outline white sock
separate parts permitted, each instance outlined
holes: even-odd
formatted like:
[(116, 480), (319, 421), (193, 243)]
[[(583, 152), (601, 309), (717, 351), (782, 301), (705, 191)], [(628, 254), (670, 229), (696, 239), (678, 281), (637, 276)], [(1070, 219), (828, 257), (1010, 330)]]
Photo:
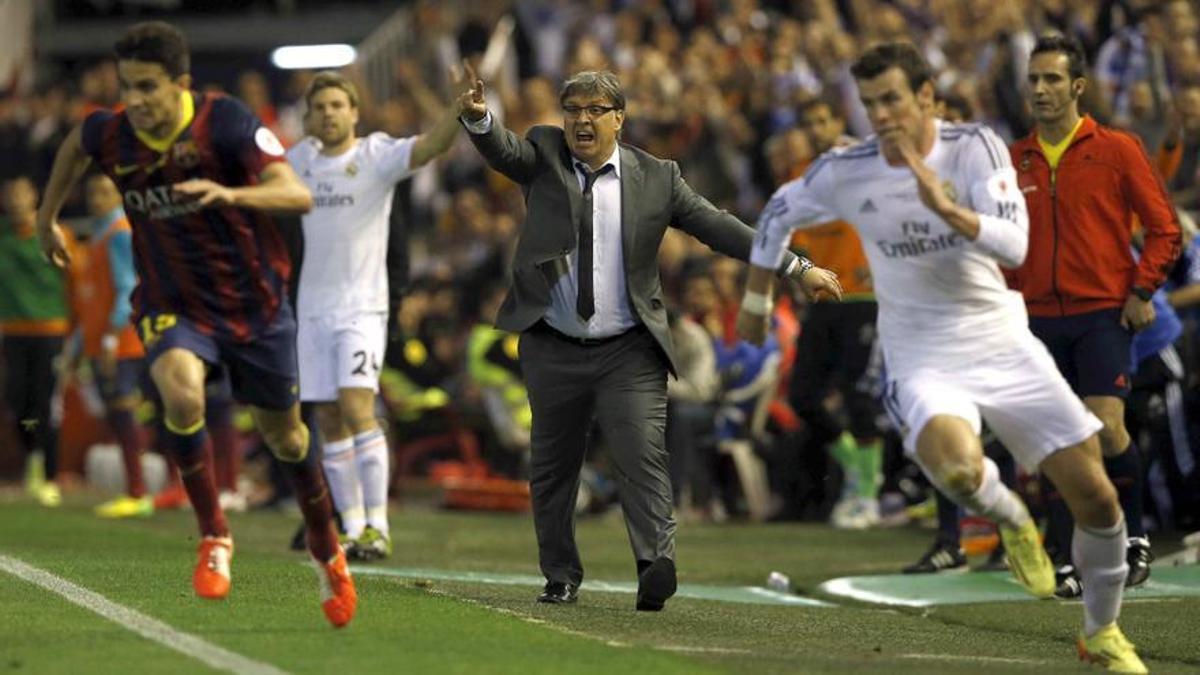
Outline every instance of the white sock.
[(1127, 531), (1124, 517), (1115, 525), (1105, 529), (1086, 528), (1079, 525), (1075, 526), (1072, 544), (1072, 559), (1081, 579), (1084, 610), (1084, 632), (1089, 636), (1104, 627), (1115, 622), (1119, 615), (1123, 590), (1128, 571), (1126, 556), (1127, 542)]
[(358, 474), (361, 484), (367, 523), (387, 536), (389, 532), (387, 513), (388, 499), (388, 484), (390, 476), (389, 462), (390, 458), (386, 438), (382, 430), (376, 429), (353, 436)]
[(363, 502), (363, 496), (355, 460), (355, 447), (353, 439), (349, 438), (325, 444), (322, 462), (335, 507), (341, 517), (343, 529), (350, 538), (356, 538), (361, 535), (366, 523)]
[(1002, 525), (1015, 528), (1020, 527), (1030, 520), (1030, 515), (1022, 499), (1004, 485), (1000, 479), (998, 468), (992, 459), (985, 456), (983, 460), (983, 477), (979, 488), (973, 493), (964, 497), (945, 486), (927, 469), (926, 474), (940, 491), (953, 501), (976, 514), (987, 517)]

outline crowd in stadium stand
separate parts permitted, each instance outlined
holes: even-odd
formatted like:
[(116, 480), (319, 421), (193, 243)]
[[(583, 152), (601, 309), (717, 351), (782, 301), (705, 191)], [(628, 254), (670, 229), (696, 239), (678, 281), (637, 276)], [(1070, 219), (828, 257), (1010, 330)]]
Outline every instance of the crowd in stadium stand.
[[(1010, 142), (1029, 133), (1031, 124), (1022, 92), (1029, 52), (1038, 34), (1056, 30), (1081, 40), (1091, 64), (1083, 109), (1097, 120), (1136, 133), (1162, 173), (1185, 229), (1184, 253), (1171, 274), (1162, 313), (1175, 312), (1184, 328), (1174, 344), (1182, 366), (1176, 374), (1135, 379), (1126, 418), (1147, 457), (1147, 514), (1153, 528), (1200, 530), (1200, 268), (1192, 216), (1200, 206), (1200, 20), (1192, 3), (1125, 0), (862, 0), (531, 1), (456, 12), (432, 0), (415, 3), (412, 49), (395, 66), (397, 97), (363, 102), (362, 133), (378, 130), (405, 137), (431, 125), (449, 96), (449, 68), (461, 58), (480, 59), (499, 17), (511, 9), (518, 25), (506, 60), (489, 81), (491, 106), (517, 134), (536, 124), (561, 125), (557, 84), (578, 70), (613, 70), (625, 88), (630, 113), (621, 140), (677, 162), (690, 186), (714, 203), (752, 224), (775, 187), (802, 172), (822, 144), (800, 114), (809, 101), (823, 100), (852, 137), (867, 137), (870, 127), (857, 100), (849, 65), (864, 46), (887, 40), (912, 40), (933, 66), (940, 97), (959, 106), (958, 116), (985, 123)], [(399, 473), (448, 475), (479, 470), (516, 479), (524, 477), (530, 421), (511, 337), (488, 327), (505, 287), (506, 268), (524, 209), (518, 186), (486, 168), (465, 137), (449, 155), (397, 188), (394, 231), (405, 240), (390, 262), (395, 303), (381, 403)], [(743, 268), (679, 232), (670, 232), (659, 255), (682, 365), (679, 379), (671, 382), (668, 440), (678, 507), (683, 518), (823, 519), (829, 517), (843, 473), (823, 450), (800, 452), (809, 429), (790, 404), (788, 382), (804, 305), (800, 294), (776, 307), (776, 335), (761, 348), (738, 342), (733, 328)], [(45, 82), (30, 94), (0, 98), (0, 177), (46, 183), (55, 148), (89, 110), (118, 103), (115, 64), (97, 60), (70, 81)], [(249, 70), (228, 86), (289, 144), (303, 137), (305, 72), (274, 83)], [(917, 471), (907, 466), (883, 417), (879, 427), (887, 440), (882, 474), (885, 517), (924, 497)], [(602, 511), (616, 499), (601, 449), (589, 463), (581, 508)], [(833, 394), (822, 402), (841, 421), (845, 401)], [(72, 214), (82, 220), (82, 198)]]

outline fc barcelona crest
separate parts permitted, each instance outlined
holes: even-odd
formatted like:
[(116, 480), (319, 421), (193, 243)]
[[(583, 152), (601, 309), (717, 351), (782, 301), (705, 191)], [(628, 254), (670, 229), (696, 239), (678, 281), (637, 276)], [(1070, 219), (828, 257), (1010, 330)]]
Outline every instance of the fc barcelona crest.
[(200, 154), (198, 148), (193, 140), (186, 140), (175, 144), (173, 152), (175, 164), (180, 167), (186, 169), (194, 167), (200, 162)]

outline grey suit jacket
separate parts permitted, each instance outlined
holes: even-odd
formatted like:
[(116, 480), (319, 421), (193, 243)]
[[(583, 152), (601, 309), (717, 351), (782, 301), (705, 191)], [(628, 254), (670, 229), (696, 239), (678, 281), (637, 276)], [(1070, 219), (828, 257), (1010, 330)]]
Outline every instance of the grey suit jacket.
[[(520, 233), (512, 265), (512, 283), (497, 316), (497, 327), (514, 332), (524, 331), (543, 317), (550, 304), (550, 290), (567, 268), (566, 259), (576, 249), (582, 194), (562, 128), (535, 125), (523, 139), (493, 120), (489, 133), (468, 135), (490, 166), (522, 185), (528, 213)], [(747, 262), (756, 232), (726, 211), (721, 211), (691, 189), (681, 177), (677, 162), (660, 159), (632, 146), (620, 144), (621, 178), (622, 242), (627, 291), (634, 312), (654, 336), (667, 358), (672, 373), (676, 372), (674, 350), (668, 326), (657, 256), (668, 225), (684, 230), (718, 252)]]

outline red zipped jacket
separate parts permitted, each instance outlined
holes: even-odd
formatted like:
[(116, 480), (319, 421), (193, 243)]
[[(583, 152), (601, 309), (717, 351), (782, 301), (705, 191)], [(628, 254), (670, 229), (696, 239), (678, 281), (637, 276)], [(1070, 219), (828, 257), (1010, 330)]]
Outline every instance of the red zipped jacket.
[[(1023, 293), (1030, 316), (1064, 316), (1123, 306), (1134, 286), (1152, 292), (1160, 286), (1180, 253), (1181, 231), (1166, 190), (1137, 139), (1132, 135), (1100, 125), (1087, 115), (1061, 158), (1054, 178), (1034, 132), (1010, 146), (1010, 153), (1028, 209), (1030, 228), (1027, 258), (1021, 267), (1006, 274), (1010, 286)], [(1135, 261), (1130, 246), (1136, 220), (1144, 229), (1144, 243), (1140, 261)]]

